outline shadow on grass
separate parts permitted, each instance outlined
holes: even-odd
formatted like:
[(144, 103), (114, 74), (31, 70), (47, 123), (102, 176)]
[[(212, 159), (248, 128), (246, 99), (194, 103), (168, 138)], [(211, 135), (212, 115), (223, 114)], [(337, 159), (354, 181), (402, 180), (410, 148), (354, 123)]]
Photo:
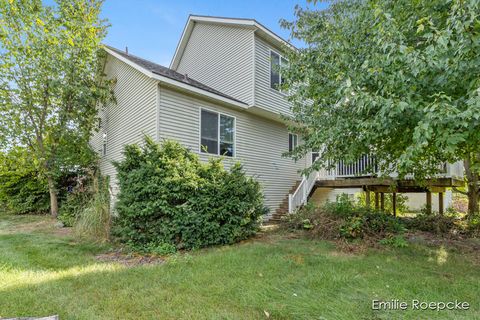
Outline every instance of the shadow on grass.
[[(71, 238), (50, 236), (44, 234), (26, 233), (17, 233), (13, 234), (0, 235), (0, 270), (5, 269), (14, 269), (18, 271), (34, 271), (59, 270), (71, 268), (77, 266), (83, 266), (95, 263), (92, 255), (106, 249), (106, 246), (101, 246), (85, 243), (78, 243)], [(91, 254), (91, 259), (88, 258)]]

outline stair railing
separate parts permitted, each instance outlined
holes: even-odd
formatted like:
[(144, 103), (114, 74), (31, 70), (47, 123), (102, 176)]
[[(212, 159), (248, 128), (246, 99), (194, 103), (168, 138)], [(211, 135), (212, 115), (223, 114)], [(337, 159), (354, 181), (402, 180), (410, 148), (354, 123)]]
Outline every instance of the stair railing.
[(306, 204), (309, 195), (313, 188), (318, 177), (318, 171), (313, 171), (307, 176), (303, 176), (302, 180), (293, 194), (289, 194), (288, 209), (288, 213), (292, 213), (298, 208), (305, 204)]

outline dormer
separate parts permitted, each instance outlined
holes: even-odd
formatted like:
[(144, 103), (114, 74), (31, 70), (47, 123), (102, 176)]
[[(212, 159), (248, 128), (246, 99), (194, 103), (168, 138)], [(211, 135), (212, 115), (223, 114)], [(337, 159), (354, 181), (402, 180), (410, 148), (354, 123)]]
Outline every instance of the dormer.
[(190, 15), (170, 66), (170, 68), (184, 74), (213, 88), (248, 104), (250, 111), (272, 118), (278, 119), (280, 114), (290, 115), (290, 103), (286, 100), (286, 96), (277, 88), (277, 83), (281, 81), (281, 77), (271, 65), (285, 61), (282, 52), (287, 48), (295, 49), (280, 37), (253, 19), (240, 19)]

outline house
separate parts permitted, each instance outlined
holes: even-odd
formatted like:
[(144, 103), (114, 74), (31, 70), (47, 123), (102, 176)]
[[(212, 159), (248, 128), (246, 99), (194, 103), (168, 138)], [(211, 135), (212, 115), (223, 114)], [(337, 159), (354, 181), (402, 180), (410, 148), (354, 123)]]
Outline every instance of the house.
[[(118, 193), (115, 171), (111, 161), (121, 160), (124, 145), (141, 142), (145, 134), (159, 141), (173, 138), (198, 154), (202, 160), (223, 155), (227, 167), (236, 161), (241, 161), (247, 173), (257, 179), (263, 186), (266, 204), (270, 209), (270, 216), (276, 218), (304, 203), (310, 195), (315, 199), (331, 198), (346, 186), (330, 184), (323, 186), (319, 183), (324, 178), (330, 181), (362, 175), (361, 169), (344, 176), (318, 172), (308, 177), (302, 177), (299, 172), (310, 165), (316, 154), (297, 161), (281, 156), (285, 152), (293, 149), (299, 142), (299, 137), (289, 131), (282, 117), (291, 115), (290, 104), (278, 86), (283, 80), (277, 67), (287, 62), (281, 52), (294, 48), (287, 42), (255, 20), (190, 15), (169, 68), (157, 64), (120, 50), (106, 46), (107, 58), (105, 72), (108, 77), (116, 80), (115, 88), (116, 104), (103, 107), (100, 113), (101, 128), (92, 138), (91, 144), (101, 155), (101, 171), (111, 177), (113, 198)], [(354, 183), (346, 189), (351, 193), (368, 188), (365, 184)]]

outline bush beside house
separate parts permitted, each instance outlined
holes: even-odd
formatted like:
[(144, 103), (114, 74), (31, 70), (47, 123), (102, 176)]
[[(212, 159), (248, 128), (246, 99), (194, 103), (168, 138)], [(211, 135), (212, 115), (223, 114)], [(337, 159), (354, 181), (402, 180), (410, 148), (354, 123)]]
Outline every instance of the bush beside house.
[(168, 141), (158, 144), (147, 136), (143, 147), (131, 145), (125, 147), (123, 161), (115, 163), (120, 190), (118, 195), (116, 209), (118, 216), (114, 222), (115, 234), (123, 242), (138, 250), (157, 253), (170, 252), (174, 249), (190, 249), (221, 244), (230, 244), (247, 238), (255, 234), (259, 226), (261, 216), (267, 212), (263, 204), (263, 196), (259, 183), (246, 175), (240, 164), (234, 164), (229, 171), (224, 169), (221, 158), (215, 158), (206, 163), (202, 163), (197, 155), (176, 142)]

